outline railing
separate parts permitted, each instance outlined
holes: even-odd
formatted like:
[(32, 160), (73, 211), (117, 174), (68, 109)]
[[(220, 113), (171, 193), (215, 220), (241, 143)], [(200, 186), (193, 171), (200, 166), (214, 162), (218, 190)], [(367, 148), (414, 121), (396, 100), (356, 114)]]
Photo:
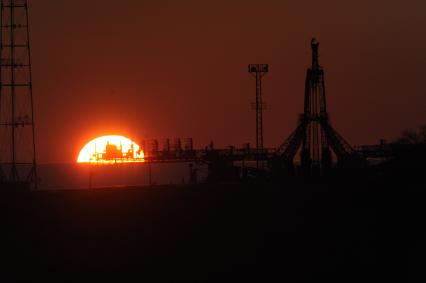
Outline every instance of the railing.
[(267, 160), (271, 158), (275, 154), (275, 149), (265, 149), (258, 154), (255, 149), (236, 149), (231, 147), (227, 149), (210, 149), (210, 148), (199, 150), (161, 151), (146, 153), (144, 159), (146, 162), (159, 163), (184, 162), (209, 162), (221, 160), (234, 161), (244, 161)]

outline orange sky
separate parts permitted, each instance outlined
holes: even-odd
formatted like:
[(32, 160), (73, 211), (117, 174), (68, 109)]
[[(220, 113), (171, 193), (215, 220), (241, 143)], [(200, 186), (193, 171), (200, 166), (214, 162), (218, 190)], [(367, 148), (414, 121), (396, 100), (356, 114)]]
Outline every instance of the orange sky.
[(33, 74), (38, 154), (39, 162), (72, 162), (85, 142), (101, 135), (112, 134), (126, 135), (136, 141), (144, 138), (193, 137), (196, 147), (203, 147), (214, 139), (216, 146), (239, 145), (247, 141), (254, 144), (255, 116), (250, 106), (255, 98), (255, 81), (247, 72), (247, 63), (269, 63), (271, 72), (264, 78), (264, 98), (268, 107), (264, 116), (265, 146), (277, 147), (295, 127), (298, 114), (302, 111), (305, 73), (310, 63), (310, 39), (314, 36), (320, 40), (320, 64), (325, 67), (328, 105), (333, 125), (351, 144), (376, 143), (380, 138), (391, 139), (405, 129), (426, 123), (426, 59), (425, 0), (375, 0), (342, 1), (284, 0), (210, 0), (206, 1), (80, 0), (37, 0), (30, 3)]

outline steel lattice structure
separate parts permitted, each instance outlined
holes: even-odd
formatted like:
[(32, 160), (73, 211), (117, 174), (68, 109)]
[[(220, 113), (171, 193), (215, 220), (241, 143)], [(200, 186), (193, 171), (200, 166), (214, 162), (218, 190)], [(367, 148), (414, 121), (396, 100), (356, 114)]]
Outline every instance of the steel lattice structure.
[(357, 155), (352, 148), (334, 129), (330, 123), (326, 105), (325, 85), (323, 68), (319, 64), (319, 58), (318, 53), (319, 43), (316, 39), (312, 39), (311, 43), (312, 53), (312, 65), (307, 71), (305, 86), (304, 112), (300, 117), (299, 125), (296, 129), (280, 146), (276, 152), (279, 158), (287, 164), (292, 164), (296, 154), (300, 150), (300, 158), (302, 170), (308, 175), (325, 174), (332, 166), (332, 150), (340, 163), (346, 162), (352, 160)]
[(0, 182), (14, 184), (32, 184), (33, 187), (37, 187), (37, 178), (34, 127), (34, 120), (32, 86), (28, 12), (28, 0), (1, 0), (0, 55), (1, 53), (0, 70), (0, 172)]
[[(269, 66), (266, 64), (250, 64), (248, 67), (248, 71), (255, 77), (256, 81), (256, 102), (252, 105), (256, 112), (256, 149), (259, 156), (263, 154), (264, 147), (263, 144), (263, 109), (265, 108), (265, 104), (263, 103), (262, 92), (262, 79), (265, 74), (269, 71)], [(263, 164), (259, 158), (257, 160), (257, 168), (263, 167)]]

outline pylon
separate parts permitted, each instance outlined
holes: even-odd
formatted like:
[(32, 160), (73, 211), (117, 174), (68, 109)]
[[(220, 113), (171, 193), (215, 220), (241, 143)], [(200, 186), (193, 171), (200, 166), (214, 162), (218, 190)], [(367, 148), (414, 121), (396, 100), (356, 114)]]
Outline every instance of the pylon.
[(28, 184), (37, 189), (37, 178), (35, 144), (35, 137), (32, 86), (29, 30), (28, 9), (28, 0), (1, 0), (0, 55), (0, 129), (1, 133), (0, 140), (0, 182), (14, 184)]

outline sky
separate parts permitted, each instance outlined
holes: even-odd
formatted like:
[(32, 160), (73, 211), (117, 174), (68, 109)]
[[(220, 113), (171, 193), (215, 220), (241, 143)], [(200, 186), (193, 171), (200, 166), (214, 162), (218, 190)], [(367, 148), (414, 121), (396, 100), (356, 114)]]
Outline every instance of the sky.
[(315, 36), (320, 42), (320, 63), (325, 70), (328, 109), (333, 126), (352, 145), (379, 143), (379, 139), (392, 140), (404, 130), (426, 124), (426, 28), (426, 2), (422, 0), (360, 0), (356, 1), (270, 0), (150, 0), (60, 0), (29, 0), (37, 153), (38, 163), (75, 161), (81, 148), (92, 139), (102, 135), (121, 134), (135, 140), (193, 137), (196, 147), (203, 148), (213, 140), (216, 147), (234, 145), (238, 147), (247, 142), (255, 145), (255, 112), (250, 108), (255, 99), (255, 79), (246, 71), (249, 63), (267, 63), (271, 68), (263, 80), (263, 96), (267, 108), (264, 113), (264, 144), (268, 147), (278, 147), (297, 125), (297, 119), (303, 108), (304, 79), (311, 60), (310, 39)]

